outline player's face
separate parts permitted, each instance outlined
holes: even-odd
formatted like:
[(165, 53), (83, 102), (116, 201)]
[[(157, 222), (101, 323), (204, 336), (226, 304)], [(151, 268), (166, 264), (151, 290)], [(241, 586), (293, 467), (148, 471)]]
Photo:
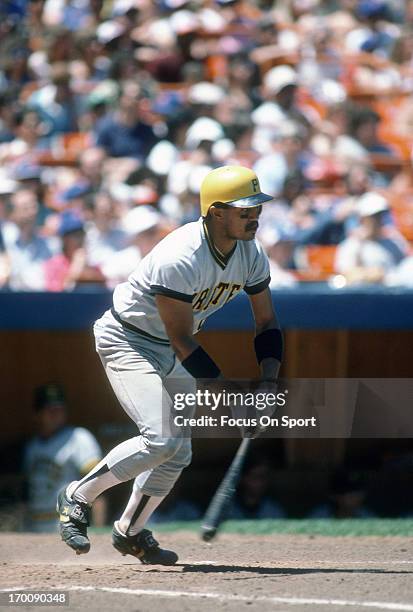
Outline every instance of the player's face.
[(237, 208), (231, 207), (225, 210), (225, 229), (228, 238), (235, 240), (244, 240), (246, 241), (254, 239), (258, 228), (258, 220), (262, 210), (262, 205), (250, 208)]
[(58, 403), (53, 403), (45, 406), (38, 412), (37, 417), (38, 430), (40, 435), (46, 437), (51, 435), (65, 424), (66, 418), (66, 414), (65, 405)]

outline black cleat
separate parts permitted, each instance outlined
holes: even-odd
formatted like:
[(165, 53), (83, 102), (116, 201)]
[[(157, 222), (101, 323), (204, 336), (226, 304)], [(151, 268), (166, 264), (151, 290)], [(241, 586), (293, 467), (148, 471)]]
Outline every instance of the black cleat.
[(56, 506), (56, 510), (59, 515), (59, 520), (60, 532), (62, 540), (79, 554), (83, 554), (89, 552), (90, 548), (90, 543), (87, 534), (87, 528), (89, 524), (90, 507), (86, 504), (67, 498), (66, 487), (59, 492)]
[(174, 565), (178, 560), (178, 555), (172, 551), (161, 549), (158, 543), (154, 538), (151, 531), (145, 529), (133, 536), (126, 536), (121, 533), (115, 523), (112, 533), (112, 545), (123, 555), (131, 555), (137, 558), (144, 564), (166, 565), (167, 566)]

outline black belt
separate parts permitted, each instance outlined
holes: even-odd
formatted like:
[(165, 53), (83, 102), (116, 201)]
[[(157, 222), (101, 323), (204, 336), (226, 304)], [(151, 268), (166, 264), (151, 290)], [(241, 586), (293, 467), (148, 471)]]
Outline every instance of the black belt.
[(123, 328), (138, 334), (152, 341), (157, 343), (166, 345), (170, 345), (170, 341), (160, 338), (156, 337), (127, 322), (123, 320), (113, 307), (110, 310), (110, 311), (115, 320), (119, 322)]

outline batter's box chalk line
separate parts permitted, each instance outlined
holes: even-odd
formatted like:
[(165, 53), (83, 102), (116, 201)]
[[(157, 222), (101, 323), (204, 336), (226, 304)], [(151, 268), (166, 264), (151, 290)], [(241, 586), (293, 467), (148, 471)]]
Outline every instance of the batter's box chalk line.
[[(171, 598), (178, 598), (207, 599), (223, 601), (256, 602), (290, 605), (303, 605), (336, 606), (366, 608), (377, 608), (383, 610), (388, 610), (404, 612), (413, 612), (413, 604), (408, 604), (392, 602), (363, 601), (338, 599), (303, 598), (293, 597), (259, 596), (255, 597), (215, 592), (187, 591), (180, 590), (172, 591), (156, 589), (133, 589), (118, 587), (72, 586), (62, 585), (47, 590), (52, 590), (75, 592), (96, 592), (131, 595), (138, 596), (147, 596)], [(29, 587), (0, 588), (0, 592), (6, 592), (30, 590)]]

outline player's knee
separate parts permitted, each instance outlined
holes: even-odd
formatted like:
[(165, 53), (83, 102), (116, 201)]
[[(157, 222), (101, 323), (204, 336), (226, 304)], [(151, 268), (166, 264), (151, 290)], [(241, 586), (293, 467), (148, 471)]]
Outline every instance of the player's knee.
[(148, 440), (148, 448), (152, 453), (157, 454), (162, 461), (166, 461), (176, 455), (182, 445), (183, 441), (182, 438), (159, 438), (155, 437)]
[(190, 465), (192, 458), (192, 448), (190, 439), (185, 439), (177, 452), (174, 456), (174, 460), (179, 463), (182, 469)]

